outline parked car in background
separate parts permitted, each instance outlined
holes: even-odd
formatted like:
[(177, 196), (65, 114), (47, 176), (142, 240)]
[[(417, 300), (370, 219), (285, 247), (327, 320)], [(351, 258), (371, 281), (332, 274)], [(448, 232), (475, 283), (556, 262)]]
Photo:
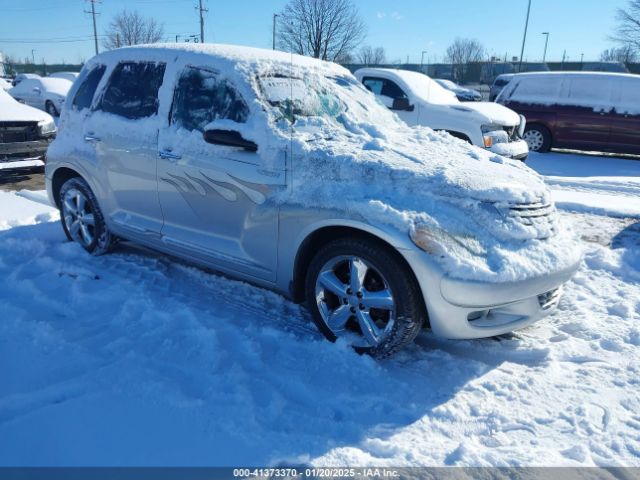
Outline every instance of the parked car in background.
[(521, 135), (524, 131), (525, 119), (509, 109), (495, 103), (483, 102), (473, 102), (461, 103), (454, 93), (442, 87), (429, 77), (421, 73), (402, 70), (378, 68), (362, 68), (353, 73), (379, 100), (411, 126), (420, 125), (447, 132), (474, 145), (514, 159), (525, 160), (529, 152), (526, 142), (522, 140)]
[[(320, 331), (331, 341), (340, 337), (361, 351), (386, 357), (414, 339), (427, 319), (435, 334), (453, 339), (492, 336), (529, 325), (551, 312), (561, 298), (560, 286), (571, 277), (581, 259), (559, 219), (543, 180), (526, 166), (505, 161), (451, 137), (406, 126), (341, 66), (289, 53), (225, 45), (158, 44), (151, 47), (131, 47), (105, 52), (88, 61), (63, 107), (60, 133), (48, 151), (45, 175), (49, 200), (61, 210), (61, 223), (68, 237), (93, 254), (106, 253), (118, 236), (277, 291), (297, 301), (305, 300)], [(422, 77), (409, 80), (419, 91), (424, 85)], [(394, 102), (408, 107), (409, 101), (396, 95)]]
[(19, 84), (8, 91), (10, 95), (20, 102), (45, 111), (53, 116), (58, 116), (67, 95), (73, 83), (68, 80), (60, 78), (39, 77), (35, 79), (28, 79), (22, 80)]
[(41, 78), (40, 75), (35, 74), (23, 73), (24, 74), (19, 74), (15, 76), (12, 82), (12, 86), (16, 86), (24, 80), (29, 79), (37, 79)]
[(490, 88), (490, 94), (489, 99), (492, 103), (494, 101), (502, 90), (511, 80), (516, 74), (510, 73), (512, 74), (502, 74), (497, 76), (494, 81)]
[(458, 99), (463, 102), (474, 101), (481, 101), (482, 97), (481, 93), (476, 90), (468, 88), (463, 87), (454, 82), (450, 80), (444, 79), (434, 79), (434, 81), (444, 88), (454, 93)]
[(0, 78), (0, 90), (6, 91), (13, 87), (12, 86), (11, 82), (3, 78)]
[[(0, 89), (0, 162), (13, 162), (43, 159), (45, 153), (56, 132), (56, 127), (53, 119), (49, 114), (18, 102), (7, 93)], [(20, 163), (16, 163), (15, 167), (20, 167)]]
[(77, 78), (79, 74), (79, 72), (56, 72), (49, 75), (50, 78), (61, 78), (74, 82)]
[(520, 74), (509, 83), (497, 98), (497, 102), (526, 116), (527, 122), (524, 137), (532, 151), (545, 152), (552, 148), (560, 148), (632, 154), (640, 154), (640, 77), (636, 75), (615, 73), (573, 72), (542, 73)]

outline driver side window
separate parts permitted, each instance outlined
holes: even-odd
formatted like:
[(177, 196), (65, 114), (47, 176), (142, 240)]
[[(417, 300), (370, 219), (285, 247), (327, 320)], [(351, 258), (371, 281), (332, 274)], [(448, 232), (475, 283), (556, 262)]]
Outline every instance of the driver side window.
[(203, 132), (206, 125), (217, 119), (227, 119), (239, 123), (246, 123), (249, 113), (249, 109), (246, 103), (237, 90), (225, 79), (221, 79), (217, 73), (199, 68), (187, 67), (182, 74), (176, 87), (171, 115), (171, 124), (191, 131), (195, 130)]

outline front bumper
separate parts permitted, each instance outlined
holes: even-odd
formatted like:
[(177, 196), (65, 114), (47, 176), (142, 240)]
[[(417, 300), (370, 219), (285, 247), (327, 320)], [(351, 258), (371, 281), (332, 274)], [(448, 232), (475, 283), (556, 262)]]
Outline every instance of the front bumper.
[(521, 160), (526, 158), (528, 156), (529, 152), (528, 144), (523, 140), (519, 139), (505, 143), (497, 143), (492, 146), (488, 150), (496, 154), (517, 160)]
[(496, 336), (528, 326), (549, 314), (554, 310), (560, 299), (563, 285), (570, 279), (580, 266), (581, 260), (564, 270), (521, 281), (496, 283), (454, 279), (446, 275), (430, 261), (426, 262), (422, 252), (406, 252), (420, 285), (426, 305), (432, 330), (436, 336), (453, 339), (470, 339)]
[(49, 138), (44, 138), (37, 140), (22, 142), (4, 143), (0, 143), (0, 162), (16, 161), (17, 160), (26, 159), (43, 158), (53, 137)]

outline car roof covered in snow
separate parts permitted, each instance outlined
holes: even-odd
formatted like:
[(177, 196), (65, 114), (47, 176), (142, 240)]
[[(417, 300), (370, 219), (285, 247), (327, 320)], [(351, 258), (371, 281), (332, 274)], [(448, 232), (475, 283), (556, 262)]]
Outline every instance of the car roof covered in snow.
[(173, 58), (179, 58), (183, 61), (187, 61), (196, 63), (205, 59), (209, 63), (213, 60), (220, 65), (239, 66), (238, 70), (253, 71), (266, 71), (278, 66), (287, 67), (293, 66), (297, 68), (301, 67), (323, 71), (329, 74), (347, 74), (348, 70), (334, 63), (313, 58), (281, 51), (242, 46), (219, 44), (174, 43), (159, 43), (126, 47), (102, 53), (91, 59), (88, 63), (117, 62), (125, 60), (132, 61), (167, 61)]
[(640, 79), (640, 76), (634, 74), (614, 72), (598, 72), (576, 71), (558, 71), (554, 72), (531, 72), (512, 74), (515, 79), (529, 78), (552, 77), (606, 77), (625, 78)]

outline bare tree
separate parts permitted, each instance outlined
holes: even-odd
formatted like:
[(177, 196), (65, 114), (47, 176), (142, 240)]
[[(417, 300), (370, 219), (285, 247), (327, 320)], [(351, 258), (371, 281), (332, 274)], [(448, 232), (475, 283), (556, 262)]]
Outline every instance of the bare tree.
[(638, 54), (631, 46), (627, 45), (622, 47), (617, 48), (613, 48), (607, 49), (602, 52), (600, 56), (600, 61), (607, 62), (617, 62), (628, 63), (637, 61)]
[(466, 78), (468, 69), (470, 63), (478, 62), (482, 61), (485, 55), (485, 49), (479, 41), (472, 39), (460, 38), (456, 38), (454, 42), (446, 49), (446, 58), (453, 66), (454, 75), (458, 81), (464, 82)]
[(615, 32), (612, 38), (620, 44), (623, 48), (626, 47), (637, 53), (640, 49), (640, 0), (629, 0), (626, 8), (618, 8), (616, 15), (617, 24)]
[(125, 46), (150, 43), (155, 43), (161, 40), (164, 34), (164, 25), (158, 23), (152, 18), (145, 18), (136, 11), (131, 12), (125, 9), (113, 17), (106, 32), (106, 36), (103, 42), (104, 47), (109, 50)]
[(367, 65), (378, 65), (386, 63), (386, 56), (384, 48), (380, 47), (374, 48), (370, 46), (363, 46), (360, 50), (357, 56), (357, 59), (359, 63)]
[(345, 58), (361, 43), (365, 35), (365, 27), (358, 11), (351, 0), (290, 0), (279, 15), (279, 45), (281, 49), (326, 60), (334, 61)]

